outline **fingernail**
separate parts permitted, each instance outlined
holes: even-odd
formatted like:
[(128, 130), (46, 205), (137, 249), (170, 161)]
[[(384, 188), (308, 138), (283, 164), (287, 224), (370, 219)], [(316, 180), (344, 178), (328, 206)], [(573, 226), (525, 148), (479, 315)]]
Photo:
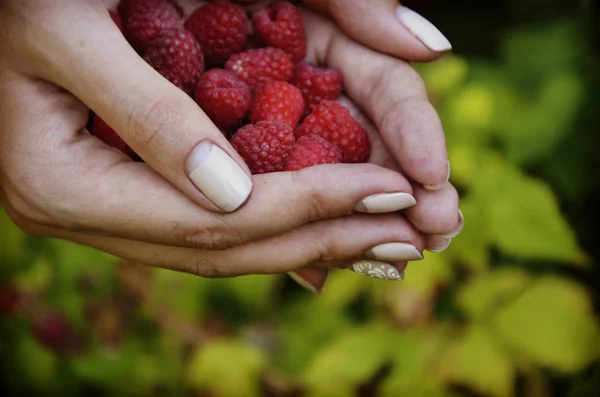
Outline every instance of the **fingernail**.
[(430, 22), (422, 16), (409, 8), (400, 5), (396, 10), (397, 16), (399, 19), (411, 33), (417, 37), (421, 42), (433, 51), (440, 52), (451, 50), (452, 46), (448, 39)]
[(402, 261), (419, 260), (423, 259), (422, 254), (413, 245), (405, 243), (385, 243), (372, 248), (372, 249), (367, 252), (367, 256), (375, 258), (379, 260), (386, 261), (397, 262)]
[(441, 188), (446, 185), (450, 178), (451, 169), (449, 161), (447, 163), (447, 174), (444, 182), (436, 185), (424, 185), (425, 189), (430, 190), (437, 190)]
[(319, 290), (305, 279), (296, 273), (294, 272), (287, 272), (288, 276), (291, 278), (298, 284), (305, 289), (311, 292), (316, 294), (320, 294), (322, 290)]
[(428, 245), (427, 251), (434, 252), (434, 253), (441, 252), (447, 249), (453, 239), (442, 236), (437, 235), (429, 236), (427, 241)]
[(363, 199), (355, 205), (354, 210), (358, 212), (371, 213), (386, 213), (398, 211), (412, 206), (416, 204), (415, 198), (411, 195), (407, 193), (385, 193), (381, 194), (374, 194)]
[(357, 262), (352, 265), (352, 269), (355, 273), (375, 278), (386, 280), (402, 280), (404, 277), (404, 272), (400, 273), (397, 268), (386, 263), (381, 262), (372, 260), (368, 261), (366, 260)]
[(196, 146), (188, 158), (187, 163), (187, 169), (189, 177), (192, 181), (212, 203), (225, 212), (232, 212), (241, 206), (247, 199), (252, 189), (252, 180), (242, 168), (218, 146), (209, 141), (205, 141)]
[(456, 231), (452, 233), (446, 235), (442, 235), (442, 237), (450, 238), (450, 239), (454, 238), (459, 235), (462, 231), (464, 227), (464, 217), (461, 210), (459, 208), (458, 212), (459, 220), (459, 225)]

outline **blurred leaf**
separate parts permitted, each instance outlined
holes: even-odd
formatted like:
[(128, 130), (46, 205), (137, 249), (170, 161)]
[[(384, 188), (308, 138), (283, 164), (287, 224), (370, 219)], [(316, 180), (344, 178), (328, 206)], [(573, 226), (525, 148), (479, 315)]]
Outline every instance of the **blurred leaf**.
[(514, 79), (529, 88), (533, 88), (553, 74), (565, 71), (573, 71), (579, 65), (586, 53), (585, 45), (586, 41), (576, 22), (562, 21), (551, 25), (524, 26), (514, 30), (505, 36), (502, 47), (502, 51), (508, 67)]
[(25, 378), (22, 381), (26, 387), (40, 392), (50, 392), (50, 394), (56, 391), (56, 379), (59, 362), (56, 356), (42, 346), (29, 334), (26, 334), (19, 340), (16, 351), (16, 359), (14, 364), (19, 366)]
[(456, 384), (466, 385), (471, 389), (487, 396), (504, 397), (513, 396), (513, 385), (515, 378), (515, 370), (510, 361), (496, 345), (486, 330), (480, 326), (474, 325), (468, 328), (463, 336), (450, 347), (442, 361), (442, 376)]
[(367, 380), (389, 360), (394, 338), (389, 329), (375, 324), (371, 324), (365, 327), (339, 329), (334, 339), (327, 345), (323, 347), (305, 371), (302, 377), (305, 381), (309, 390), (308, 396), (347, 396), (349, 391)]
[(547, 276), (536, 282), (520, 296), (497, 312), (493, 321), (495, 333), (520, 354), (543, 365), (567, 372), (579, 370), (598, 357), (600, 350), (600, 326), (584, 288), (573, 282), (553, 276)]
[(442, 58), (435, 62), (418, 64), (415, 66), (426, 84), (428, 89), (434, 97), (444, 97), (458, 88), (464, 82), (468, 72), (468, 64), (464, 58), (451, 54)]
[(39, 256), (35, 261), (31, 267), (27, 268), (24, 272), (17, 274), (14, 278), (15, 285), (19, 288), (26, 291), (34, 291), (39, 292), (45, 290), (51, 284), (53, 277), (52, 267), (48, 259), (44, 256)]
[(485, 205), (475, 196), (469, 194), (462, 197), (460, 205), (465, 220), (464, 227), (460, 235), (453, 239), (450, 246), (444, 254), (464, 265), (471, 271), (476, 273), (484, 271), (489, 267), (490, 261), (490, 257), (489, 249), (492, 242), (492, 237), (487, 226), (487, 219), (485, 216)]
[(492, 122), (495, 109), (494, 94), (490, 86), (484, 83), (478, 82), (472, 82), (462, 89), (457, 95), (452, 97), (448, 105), (447, 116), (445, 120), (452, 132), (451, 138), (469, 142), (479, 142), (486, 137), (486, 132), (490, 131), (493, 126)]
[(535, 103), (520, 109), (518, 113), (512, 118), (513, 122), (505, 135), (506, 149), (509, 160), (521, 164), (525, 164), (539, 160), (547, 156), (563, 139), (570, 129), (583, 102), (584, 96), (584, 84), (580, 77), (574, 74), (561, 74), (550, 78), (543, 86)]
[(340, 308), (346, 305), (356, 298), (369, 287), (369, 279), (350, 271), (331, 271), (327, 280), (326, 286), (321, 294), (319, 305), (332, 308)]
[(478, 175), (478, 180), (474, 185), (488, 212), (489, 227), (496, 244), (504, 253), (526, 259), (566, 261), (576, 264), (584, 264), (586, 259), (578, 246), (574, 233), (561, 214), (553, 192), (544, 182), (525, 176), (516, 168), (498, 158), (490, 158)]
[(205, 309), (204, 305), (205, 301), (202, 298), (202, 294), (203, 288), (206, 288), (207, 280), (193, 275), (174, 271), (166, 269), (155, 269), (153, 273), (152, 283), (149, 292), (152, 298), (160, 302), (164, 302), (172, 311), (182, 316), (189, 318), (203, 317)]
[(234, 340), (223, 339), (211, 341), (196, 349), (191, 358), (186, 373), (187, 383), (199, 391), (206, 391), (215, 396), (222, 397), (252, 397), (260, 395), (259, 375), (266, 367), (266, 359), (260, 351)]
[(508, 300), (512, 300), (516, 296), (521, 293), (528, 284), (530, 280), (529, 276), (517, 268), (502, 268), (472, 279), (460, 289), (457, 297), (457, 301), (462, 310), (473, 320), (484, 320), (491, 315), (498, 309)]
[(26, 247), (27, 235), (18, 228), (12, 221), (4, 209), (0, 205), (0, 230), (2, 233), (2, 238), (0, 238), (0, 263), (2, 272), (7, 271), (7, 267), (19, 267), (22, 263)]

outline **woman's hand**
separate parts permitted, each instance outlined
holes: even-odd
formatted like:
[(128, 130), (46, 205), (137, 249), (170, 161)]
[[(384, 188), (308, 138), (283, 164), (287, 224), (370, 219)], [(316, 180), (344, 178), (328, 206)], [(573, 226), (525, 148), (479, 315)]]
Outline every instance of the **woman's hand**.
[[(6, 0), (0, 6), (0, 199), (13, 220), (26, 231), (38, 235), (61, 238), (88, 245), (133, 261), (211, 277), (225, 277), (246, 274), (277, 274), (310, 266), (343, 267), (369, 257), (370, 264), (355, 267), (359, 272), (383, 272), (387, 277), (398, 278), (406, 260), (419, 260), (426, 243), (422, 234), (402, 216), (394, 212), (414, 205), (412, 184), (396, 171), (372, 164), (341, 164), (310, 168), (299, 172), (258, 175), (251, 179), (243, 163), (216, 128), (191, 99), (148, 66), (125, 41), (100, 1), (55, 1), (25, 2)], [(85, 131), (89, 107), (109, 123), (146, 162), (137, 164)], [(237, 210), (225, 194), (205, 196), (205, 192), (238, 193), (226, 171), (239, 180), (250, 181), (252, 193)], [(189, 179), (190, 154), (201, 142), (211, 142), (210, 150), (199, 151), (204, 156), (190, 161), (198, 167), (207, 166), (203, 183)], [(311, 46), (321, 48), (331, 38), (324, 36)], [(323, 20), (324, 34), (336, 32)], [(389, 212), (375, 215), (360, 212)], [(438, 176), (427, 174), (434, 183)]]

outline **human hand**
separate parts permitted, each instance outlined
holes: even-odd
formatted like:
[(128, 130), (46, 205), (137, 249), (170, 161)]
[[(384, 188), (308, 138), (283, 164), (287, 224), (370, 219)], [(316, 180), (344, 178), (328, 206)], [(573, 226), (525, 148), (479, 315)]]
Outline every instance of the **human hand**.
[[(391, 275), (398, 275), (406, 260), (419, 259), (425, 244), (423, 235), (401, 215), (394, 213), (413, 204), (411, 183), (399, 173), (373, 164), (339, 164), (306, 169), (299, 172), (258, 175), (251, 179), (243, 163), (193, 100), (163, 78), (137, 55), (114, 25), (101, 1), (24, 2), (9, 0), (0, 4), (0, 199), (12, 219), (24, 230), (33, 234), (66, 239), (97, 248), (129, 260), (209, 277), (226, 277), (244, 274), (277, 274), (311, 266), (340, 267), (382, 254), (378, 246), (402, 248), (400, 254), (377, 263)], [(117, 130), (126, 142), (146, 161), (136, 164), (123, 154), (110, 148), (85, 130), (89, 107)], [(239, 195), (233, 200), (218, 201), (227, 195), (211, 194), (220, 191), (241, 192), (222, 182), (227, 171), (242, 183), (246, 197)], [(207, 162), (218, 170), (199, 182), (191, 180), (186, 171), (186, 163), (201, 167)], [(189, 160), (199, 142), (211, 142), (202, 159)], [(378, 208), (388, 214), (360, 214)]]

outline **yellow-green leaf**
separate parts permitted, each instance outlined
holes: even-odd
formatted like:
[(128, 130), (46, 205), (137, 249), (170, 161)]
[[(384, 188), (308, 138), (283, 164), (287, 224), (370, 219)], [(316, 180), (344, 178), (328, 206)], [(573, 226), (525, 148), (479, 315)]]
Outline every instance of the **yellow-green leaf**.
[(266, 367), (266, 357), (258, 350), (236, 340), (220, 339), (222, 340), (211, 341), (200, 347), (192, 354), (186, 373), (187, 383), (198, 391), (204, 391), (217, 396), (240, 397), (260, 397), (260, 374)]
[(518, 354), (542, 365), (565, 371), (576, 371), (581, 369), (593, 360), (598, 358), (600, 353), (600, 324), (594, 314), (592, 306), (586, 291), (579, 285), (573, 282), (553, 276), (547, 276), (536, 282), (520, 296), (497, 312), (493, 320), (496, 335), (500, 337)]
[(477, 325), (473, 325), (468, 328), (463, 336), (450, 347), (442, 359), (441, 370), (443, 378), (454, 383), (466, 385), (470, 388), (486, 396), (503, 397), (513, 396), (513, 386), (515, 375), (515, 370), (510, 360), (485, 329)]
[(421, 64), (416, 66), (432, 95), (436, 97), (444, 97), (459, 87), (464, 81), (468, 73), (468, 64), (466, 60), (455, 55), (450, 55), (441, 59), (436, 62)]
[(461, 288), (457, 297), (457, 301), (462, 310), (472, 319), (477, 320), (485, 319), (496, 311), (507, 300), (513, 299), (516, 296), (528, 285), (530, 279), (528, 275), (516, 268), (503, 268), (478, 277), (474, 278)]
[(0, 238), (0, 264), (5, 270), (7, 266), (20, 266), (22, 265), (21, 261), (24, 254), (26, 252), (25, 247), (27, 235), (16, 226), (2, 207), (0, 207), (0, 229), (2, 232), (2, 238)]

